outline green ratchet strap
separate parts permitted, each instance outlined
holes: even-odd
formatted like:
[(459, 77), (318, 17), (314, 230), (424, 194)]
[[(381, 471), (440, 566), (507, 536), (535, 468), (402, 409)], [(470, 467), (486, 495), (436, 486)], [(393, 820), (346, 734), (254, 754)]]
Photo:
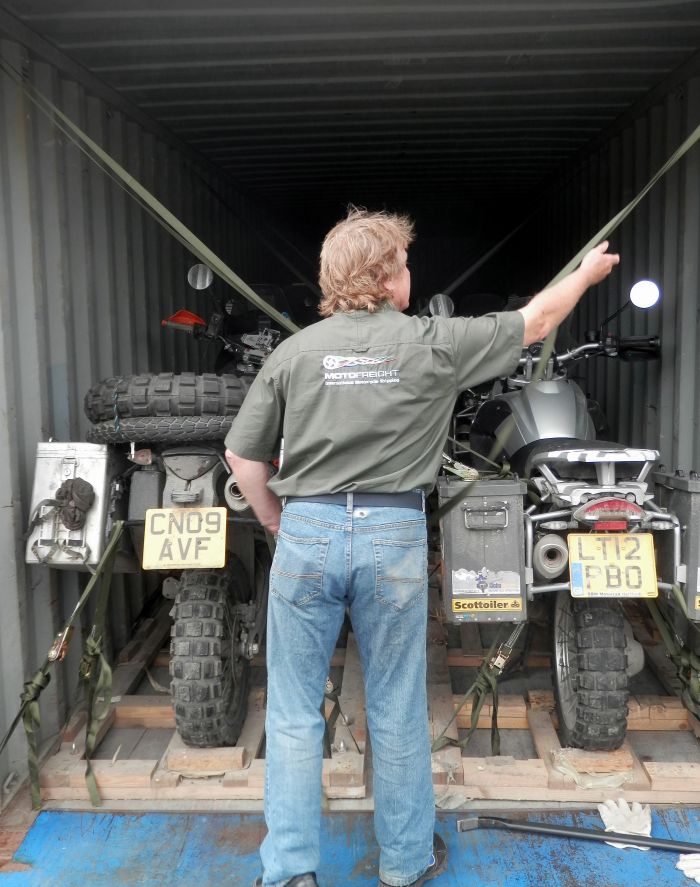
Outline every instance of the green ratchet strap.
[(171, 234), (224, 281), (277, 323), (292, 333), (298, 331), (299, 327), (265, 301), (216, 254), (172, 213), (151, 193), (68, 117), (45, 95), (26, 79), (22, 73), (4, 59), (0, 59), (0, 69), (22, 89), (32, 103), (50, 118), (56, 127), (60, 130), (129, 193)]
[[(24, 690), (20, 697), (22, 703), (20, 713), (26, 735), (28, 748), (28, 766), (30, 779), (32, 803), (34, 809), (39, 809), (41, 805), (39, 778), (39, 769), (37, 747), (40, 724), (40, 718), (39, 697), (42, 691), (50, 683), (50, 676), (47, 672), (48, 664), (47, 662), (31, 679), (24, 684)], [(18, 721), (16, 717), (7, 736), (8, 740)]]
[(107, 558), (103, 558), (100, 585), (96, 606), (93, 627), (84, 645), (84, 650), (79, 669), (79, 675), (85, 690), (87, 720), (85, 750), (86, 767), (85, 778), (93, 806), (101, 806), (101, 801), (91, 764), (91, 758), (96, 746), (99, 728), (109, 712), (111, 705), (112, 671), (103, 653), (103, 642), (106, 617), (116, 547), (114, 547)]
[(91, 764), (91, 758), (95, 749), (99, 728), (110, 710), (111, 702), (112, 671), (104, 656), (102, 648), (102, 636), (91, 634), (86, 640), (79, 671), (80, 677), (86, 688), (86, 706), (88, 718), (86, 729), (85, 757), (86, 761), (85, 779), (93, 806), (101, 806), (101, 801)]
[[(500, 756), (500, 737), (497, 723), (498, 711), (498, 679), (505, 669), (519, 637), (527, 623), (520, 622), (505, 641), (499, 645), (499, 639), (496, 638), (484, 660), (476, 679), (463, 696), (453, 714), (438, 737), (434, 740), (431, 749), (433, 753), (450, 744), (465, 749), (477, 727), (482, 708), (488, 694), (492, 694), (491, 749), (493, 756)], [(460, 741), (447, 736), (446, 732), (457, 717), (460, 711), (471, 697), (473, 697), (470, 726), (465, 737)]]
[[(39, 766), (37, 744), (40, 721), (39, 696), (50, 680), (49, 668), (58, 658), (57, 651), (64, 647), (66, 639), (70, 637), (72, 626), (84, 608), (97, 582), (101, 580), (103, 588), (101, 595), (106, 599), (105, 585), (109, 588), (112, 566), (118, 543), (124, 528), (124, 521), (116, 521), (113, 526), (103, 555), (73, 611), (62, 631), (58, 633), (49, 653), (41, 666), (30, 680), (24, 684), (24, 689), (20, 697), (21, 703), (20, 709), (0, 743), (0, 755), (4, 750), (21, 719), (25, 728), (28, 750), (28, 765), (30, 778), (33, 809), (40, 809), (41, 803), (39, 780)], [(105, 677), (95, 681), (93, 697), (100, 695), (103, 690)], [(104, 697), (97, 713), (99, 717), (104, 718)], [(94, 721), (94, 716), (88, 708), (89, 723)], [(102, 675), (104, 670), (97, 670), (97, 674)], [(107, 692), (107, 699), (111, 701)]]
[(647, 605), (669, 655), (676, 668), (678, 677), (683, 687), (681, 695), (685, 706), (695, 715), (700, 717), (700, 657), (674, 636), (674, 632), (669, 626), (656, 601), (647, 600)]
[[(495, 469), (495, 475), (501, 478), (511, 477), (515, 476), (511, 469), (509, 462), (505, 461), (501, 463), (494, 461), (490, 458), (474, 452), (469, 446), (456, 440), (456, 439), (448, 435), (447, 441), (460, 448), (461, 452), (469, 453), (476, 456), (490, 465)], [(479, 472), (478, 480), (482, 480), (485, 476), (484, 472)], [(447, 456), (453, 464), (456, 461)]]

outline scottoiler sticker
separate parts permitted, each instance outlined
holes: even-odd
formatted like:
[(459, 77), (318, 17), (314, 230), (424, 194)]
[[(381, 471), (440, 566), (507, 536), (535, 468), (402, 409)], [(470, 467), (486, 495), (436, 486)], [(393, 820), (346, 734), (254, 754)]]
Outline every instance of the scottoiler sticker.
[(453, 599), (452, 604), (452, 608), (453, 612), (472, 612), (495, 611), (522, 611), (522, 601), (520, 597), (480, 597), (478, 598), (471, 598)]
[(452, 571), (452, 595), (482, 595), (486, 596), (501, 595), (519, 595), (521, 590), (520, 573), (513, 571), (493, 571), (484, 567), (478, 570), (469, 570), (462, 568)]

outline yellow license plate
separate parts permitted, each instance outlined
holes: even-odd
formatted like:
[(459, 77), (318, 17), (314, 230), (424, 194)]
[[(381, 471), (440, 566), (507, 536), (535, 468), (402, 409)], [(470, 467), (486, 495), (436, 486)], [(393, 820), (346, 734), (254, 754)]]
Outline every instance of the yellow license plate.
[(163, 570), (193, 568), (220, 568), (226, 564), (226, 527), (227, 509), (223, 507), (208, 507), (204, 508), (176, 508), (150, 509), (146, 511), (143, 560), (143, 570)]
[(652, 534), (572, 534), (568, 536), (569, 554), (569, 567), (572, 598), (601, 597), (624, 598), (654, 598), (658, 596), (658, 590)]

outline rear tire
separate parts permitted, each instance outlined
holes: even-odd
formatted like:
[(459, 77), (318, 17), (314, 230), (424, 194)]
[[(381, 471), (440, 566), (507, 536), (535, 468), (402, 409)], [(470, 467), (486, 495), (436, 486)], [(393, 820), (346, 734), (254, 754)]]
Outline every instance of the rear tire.
[(229, 554), (230, 564), (221, 570), (192, 570), (183, 572), (172, 615), (170, 677), (176, 727), (184, 742), (190, 746), (203, 747), (231, 746), (236, 743), (245, 718), (250, 684), (250, 661), (236, 653), (239, 633), (235, 609), (236, 604), (249, 602), (251, 594), (244, 565), (237, 557)]
[(233, 422), (233, 416), (187, 417), (181, 416), (130, 418), (101, 422), (88, 428), (86, 438), (88, 442), (114, 444), (134, 442), (139, 443), (174, 443), (224, 439)]
[(591, 750), (614, 750), (622, 745), (626, 734), (629, 697), (624, 619), (619, 603), (609, 599), (572, 599), (568, 590), (556, 594), (553, 619), (555, 689), (562, 745)]
[(91, 423), (114, 422), (115, 417), (124, 418), (180, 416), (232, 416), (237, 413), (245, 395), (245, 389), (236, 375), (227, 375), (183, 373), (169, 373), (148, 373), (109, 378), (95, 385), (87, 392), (84, 402), (85, 412)]

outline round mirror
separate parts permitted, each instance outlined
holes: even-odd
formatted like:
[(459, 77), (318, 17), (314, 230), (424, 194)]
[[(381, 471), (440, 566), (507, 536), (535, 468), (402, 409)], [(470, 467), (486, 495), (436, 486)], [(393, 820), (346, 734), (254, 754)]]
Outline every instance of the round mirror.
[(188, 282), (191, 287), (197, 290), (203, 290), (208, 288), (212, 284), (214, 276), (212, 271), (206, 264), (196, 264), (189, 269), (187, 276)]
[(645, 309), (653, 307), (658, 301), (660, 297), (660, 293), (658, 285), (654, 282), (650, 280), (640, 280), (631, 287), (630, 294), (630, 300), (636, 307)]
[(442, 293), (438, 293), (431, 298), (429, 302), (429, 310), (432, 315), (451, 317), (454, 313), (454, 304), (452, 299), (447, 295)]

